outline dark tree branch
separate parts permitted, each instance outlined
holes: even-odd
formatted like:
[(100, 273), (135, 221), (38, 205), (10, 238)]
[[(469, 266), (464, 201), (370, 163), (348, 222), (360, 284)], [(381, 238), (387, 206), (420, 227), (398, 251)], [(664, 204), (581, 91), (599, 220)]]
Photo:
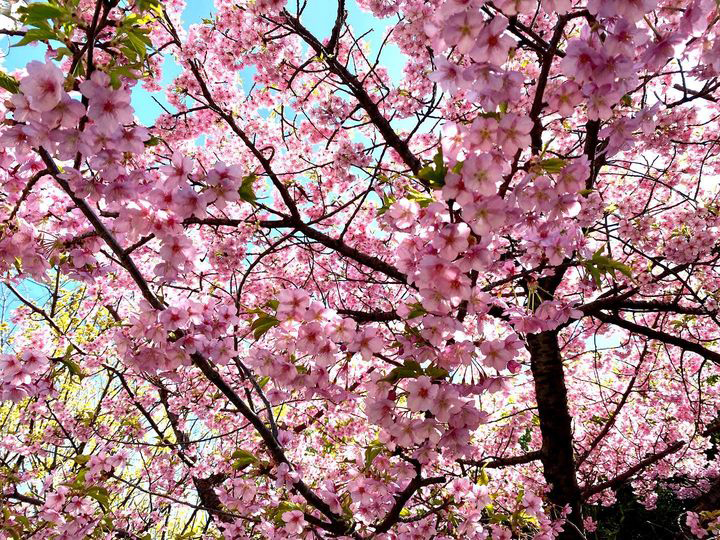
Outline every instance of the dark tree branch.
[(446, 482), (445, 477), (436, 477), (423, 479), (421, 473), (421, 468), (420, 463), (415, 460), (410, 461), (415, 466), (416, 474), (403, 491), (395, 495), (395, 503), (385, 516), (383, 520), (374, 527), (375, 531), (375, 535), (382, 534), (390, 530), (398, 521), (402, 510), (413, 495), (422, 487)]
[(541, 459), (541, 451), (532, 451), (522, 455), (507, 457), (492, 457), (487, 460), (458, 460), (458, 462), (463, 464), (488, 468), (501, 468), (509, 466), (519, 465), (533, 462)]
[(393, 311), (375, 311), (369, 312), (347, 309), (337, 309), (338, 314), (349, 317), (359, 322), (384, 322), (396, 320), (400, 320), (399, 315)]
[(150, 290), (146, 281), (130, 256), (109, 231), (85, 200), (76, 196), (67, 181), (60, 177), (60, 171), (51, 156), (44, 148), (40, 147), (38, 151), (49, 172), (78, 208), (85, 216), (98, 234), (102, 238), (134, 280), (144, 298), (156, 309), (163, 310), (163, 305)]
[(593, 317), (604, 323), (614, 325), (639, 335), (671, 345), (679, 347), (687, 351), (695, 353), (704, 358), (720, 365), (720, 353), (710, 350), (699, 344), (680, 337), (676, 336), (635, 323), (622, 318), (620, 316), (607, 314), (602, 312), (592, 313)]
[(542, 65), (538, 80), (536, 87), (534, 98), (530, 112), (530, 117), (533, 122), (533, 127), (531, 131), (531, 145), (533, 154), (538, 154), (542, 147), (542, 138), (543, 126), (540, 117), (543, 107), (543, 103), (544, 95), (552, 63), (558, 50), (558, 46), (563, 36), (563, 32), (568, 19), (566, 16), (559, 17), (549, 44), (547, 50), (542, 53)]
[(349, 72), (347, 68), (333, 55), (333, 51), (324, 46), (317, 38), (302, 25), (299, 19), (287, 11), (282, 12), (289, 26), (318, 54), (323, 57), (330, 71), (341, 79), (366, 112), (371, 120), (383, 137), (388, 145), (396, 151), (413, 173), (417, 174), (421, 167), (421, 162), (409, 148), (406, 142), (399, 137), (385, 117), (380, 111), (378, 105), (372, 99), (356, 76)]
[(623, 484), (640, 471), (648, 467), (661, 460), (667, 456), (676, 452), (682, 448), (687, 443), (684, 441), (678, 441), (662, 451), (647, 457), (623, 473), (611, 479), (596, 485), (582, 489), (582, 495), (584, 499), (588, 498), (607, 489), (616, 488)]

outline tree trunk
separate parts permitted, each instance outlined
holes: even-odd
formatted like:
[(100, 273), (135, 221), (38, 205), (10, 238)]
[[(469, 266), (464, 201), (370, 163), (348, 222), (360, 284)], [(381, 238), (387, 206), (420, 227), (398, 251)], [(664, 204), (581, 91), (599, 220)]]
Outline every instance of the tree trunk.
[(565, 525), (564, 530), (558, 538), (564, 540), (584, 538), (579, 531), (583, 531), (582, 506), (582, 499), (576, 476), (570, 415), (567, 403), (567, 394), (557, 332), (550, 331), (527, 335), (527, 342), (531, 357), (531, 367), (534, 380), (542, 438), (541, 457), (546, 481), (551, 487), (549, 494), (549, 501), (561, 508), (568, 504), (572, 511), (568, 518), (571, 522)]

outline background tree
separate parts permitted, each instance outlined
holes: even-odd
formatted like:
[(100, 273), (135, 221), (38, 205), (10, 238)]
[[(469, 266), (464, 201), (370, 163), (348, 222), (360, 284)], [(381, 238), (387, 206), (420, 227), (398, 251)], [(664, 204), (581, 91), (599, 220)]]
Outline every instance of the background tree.
[[(356, 0), (359, 7), (390, 23), (375, 56), (347, 21), (349, 6), (340, 0), (327, 11), (327, 36), (310, 31), (304, 4), (274, 0), (218, 2), (212, 18), (183, 29), (181, 1), (57, 0), (17, 8), (18, 27), (3, 32), (46, 51), (45, 58), (0, 79), (6, 100), (0, 164), (0, 273), (18, 308), (7, 314), (2, 337), (0, 475), (3, 509), (0, 534), (13, 538), (302, 538), (393, 539), (572, 538), (708, 536), (720, 530), (717, 442), (720, 387), (717, 298), (720, 274), (717, 136), (720, 57), (717, 5), (711, 0), (546, 0)], [(166, 93), (166, 111), (149, 127), (134, 117), (132, 89)], [(389, 72), (383, 60), (390, 45), (403, 51), (403, 74)], [(182, 68), (172, 84), (160, 87), (164, 59)]]

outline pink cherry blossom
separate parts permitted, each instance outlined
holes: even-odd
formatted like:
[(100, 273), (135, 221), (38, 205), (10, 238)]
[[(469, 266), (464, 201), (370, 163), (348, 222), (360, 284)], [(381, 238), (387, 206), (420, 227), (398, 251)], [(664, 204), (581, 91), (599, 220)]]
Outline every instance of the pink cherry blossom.
[(502, 148), (506, 155), (512, 155), (518, 150), (526, 149), (530, 143), (530, 132), (532, 128), (532, 123), (529, 118), (519, 116), (512, 114), (506, 114), (500, 121), (498, 128), (498, 143)]
[(459, 224), (446, 224), (433, 240), (434, 247), (438, 250), (439, 256), (447, 260), (453, 260), (456, 256), (467, 248), (470, 229), (464, 222)]
[(444, 27), (443, 36), (444, 40), (452, 46), (457, 46), (458, 51), (464, 54), (469, 53), (474, 46), (483, 27), (483, 17), (478, 11), (469, 9), (451, 16), (446, 22)]
[(426, 376), (421, 376), (416, 379), (411, 381), (407, 385), (407, 389), (408, 395), (407, 400), (408, 408), (412, 411), (420, 411), (429, 410), (438, 393), (438, 386), (432, 384), (431, 379)]
[(513, 39), (504, 33), (508, 23), (504, 17), (494, 17), (489, 23), (487, 23), (480, 33), (474, 47), (470, 53), (474, 60), (481, 62), (488, 62), (493, 64), (500, 65), (506, 61), (509, 50), (515, 43)]
[(188, 24), (183, 2), (88, 2), (68, 11), (63, 3), (30, 4), (18, 12), (25, 44), (11, 50), (2, 84), (4, 121), (0, 129), (0, 264), (3, 313), (0, 362), (0, 453), (3, 457), (0, 529), (8, 535), (63, 539), (196, 534), (228, 539), (373, 538), (384, 540), (592, 537), (617, 525), (616, 492), (629, 491), (649, 515), (661, 507), (668, 536), (716, 537), (720, 518), (698, 506), (718, 484), (720, 469), (711, 448), (720, 402), (717, 361), (720, 214), (716, 181), (720, 54), (718, 7), (712, 0), (436, 0), (364, 0), (324, 3), (318, 13), (282, 0), (216, 2), (206, 18)]
[(434, 59), (435, 66), (435, 70), (427, 76), (428, 78), (439, 85), (444, 90), (450, 92), (457, 91), (459, 87), (463, 86), (462, 69), (456, 64), (441, 56)]
[(282, 519), (285, 524), (284, 528), (287, 533), (293, 535), (299, 535), (303, 530), (306, 523), (302, 512), (298, 510), (293, 510), (282, 513)]
[(66, 78), (60, 69), (50, 62), (44, 63), (36, 61), (32, 61), (27, 66), (28, 75), (20, 82), (20, 88), (32, 109), (42, 113), (50, 111), (56, 107), (61, 101), (64, 95), (63, 86)]

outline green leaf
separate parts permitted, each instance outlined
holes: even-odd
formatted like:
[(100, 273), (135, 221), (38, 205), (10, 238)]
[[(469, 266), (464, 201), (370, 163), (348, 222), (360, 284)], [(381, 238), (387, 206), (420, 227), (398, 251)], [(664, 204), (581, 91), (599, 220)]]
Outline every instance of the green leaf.
[(62, 484), (74, 490), (81, 491), (85, 492), (86, 488), (85, 481), (85, 477), (89, 469), (82, 468), (78, 473), (74, 480), (70, 482), (66, 482)]
[(375, 440), (366, 448), (365, 453), (365, 469), (369, 468), (376, 457), (385, 450), (385, 446), (378, 440)]
[(232, 468), (237, 471), (243, 469), (249, 465), (251, 465), (260, 461), (255, 455), (245, 450), (239, 448), (233, 452), (231, 456), (235, 461), (233, 461)]
[(421, 208), (425, 208), (435, 201), (432, 197), (424, 193), (415, 190), (411, 188), (408, 188), (406, 198), (411, 201), (418, 203)]
[(114, 530), (115, 529), (114, 524), (113, 518), (109, 515), (105, 515), (102, 520), (101, 525), (102, 529), (103, 527), (103, 532), (110, 532)]
[(445, 185), (445, 178), (448, 171), (444, 164), (442, 149), (440, 148), (430, 163), (425, 166), (418, 172), (417, 177), (430, 187), (434, 189), (438, 189)]
[(282, 514), (289, 511), (298, 510), (302, 510), (302, 507), (300, 505), (287, 501), (281, 501), (276, 508), (269, 508), (268, 513), (270, 518), (277, 523), (282, 524)]
[(377, 211), (377, 217), (381, 216), (388, 211), (391, 206), (396, 202), (395, 198), (391, 196), (384, 196), (382, 200), (383, 204)]
[(240, 197), (243, 201), (248, 202), (253, 205), (256, 203), (256, 196), (253, 189), (253, 185), (258, 176), (252, 174), (244, 177), (243, 178), (241, 186), (238, 191)]
[(597, 286), (601, 286), (601, 274), (597, 268), (590, 266), (585, 265), (587, 266), (586, 267), (593, 280)]
[(254, 336), (256, 340), (260, 339), (266, 332), (275, 326), (279, 325), (279, 320), (275, 317), (267, 313), (263, 313), (252, 323), (251, 328), (254, 332)]
[(604, 208), (603, 212), (607, 214), (611, 214), (614, 212), (618, 209), (618, 205), (614, 203), (612, 203), (610, 204)]
[(599, 267), (605, 269), (610, 273), (614, 273), (615, 269), (621, 273), (627, 277), (632, 278), (632, 270), (629, 266), (625, 264), (607, 257), (601, 256), (596, 264)]
[(484, 466), (480, 469), (480, 474), (478, 475), (478, 479), (477, 483), (482, 486), (489, 484), (490, 479), (488, 475)]
[(140, 58), (144, 58), (146, 53), (145, 45), (139, 36), (139, 35), (134, 32), (128, 31), (130, 32), (126, 32), (127, 39), (125, 42), (128, 46), (137, 56), (131, 59)]
[(560, 172), (566, 165), (566, 161), (560, 158), (549, 158), (538, 162), (538, 166), (547, 172), (552, 174)]
[(518, 441), (520, 446), (525, 452), (529, 452), (530, 448), (530, 443), (532, 440), (532, 429), (529, 427), (527, 427), (523, 434), (519, 437)]
[(448, 377), (450, 373), (446, 369), (432, 365), (430, 365), (424, 370), (427, 375), (434, 379), (444, 379)]
[(145, 25), (150, 22), (152, 18), (148, 16), (142, 16), (135, 13), (131, 13), (122, 21), (122, 25), (127, 26), (137, 26), (141, 27)]
[(158, 137), (153, 135), (149, 139), (144, 142), (144, 145), (147, 147), (157, 146), (161, 141), (162, 140)]
[(144, 59), (146, 56), (148, 48), (152, 47), (152, 44), (149, 38), (146, 34), (146, 30), (131, 26), (124, 26), (117, 32), (120, 34), (124, 33), (125, 37), (120, 43), (131, 50), (129, 51), (124, 51), (131, 60)]
[(123, 56), (131, 62), (136, 63), (139, 57), (137, 51), (126, 46), (120, 45), (119, 49)]
[(12, 45), (12, 47), (17, 47), (21, 46), (37, 41), (43, 41), (51, 39), (61, 41), (58, 37), (55, 31), (47, 29), (41, 29), (31, 29), (27, 31), (23, 37), (19, 42)]
[(37, 22), (44, 22), (50, 19), (57, 19), (66, 14), (65, 10), (59, 6), (48, 3), (40, 2), (36, 2), (20, 8), (17, 10), (22, 14), (20, 20), (25, 24), (33, 25)]
[(408, 313), (407, 318), (408, 320), (422, 316), (427, 314), (427, 310), (419, 303), (412, 304), (412, 310)]
[(399, 366), (392, 369), (388, 375), (380, 380), (385, 382), (395, 383), (401, 379), (410, 378), (417, 378), (425, 373), (419, 363), (411, 360), (406, 360), (403, 366)]
[(67, 360), (63, 358), (60, 360), (66, 367), (71, 374), (77, 377), (82, 380), (86, 375), (82, 370), (76, 363), (71, 360)]
[(616, 270), (632, 280), (632, 269), (627, 265), (602, 254), (604, 250), (604, 246), (595, 252), (591, 258), (583, 263), (584, 267), (591, 276), (597, 285), (601, 286), (601, 276), (607, 274), (616, 279)]
[(85, 455), (79, 454), (81, 455), (76, 455), (73, 459), (75, 462), (81, 465), (85, 465), (89, 460), (91, 456), (87, 455)]
[(60, 60), (66, 56), (70, 57), (72, 56), (72, 52), (66, 47), (61, 47), (57, 49), (56, 48), (56, 53), (55, 60), (59, 61)]
[(94, 499), (99, 502), (104, 509), (109, 508), (109, 493), (107, 489), (103, 487), (99, 486), (92, 486), (85, 491), (86, 494)]
[(240, 449), (238, 449), (233, 452), (231, 456), (236, 461), (233, 463), (233, 467), (236, 468), (236, 466), (243, 467), (259, 461), (259, 459), (253, 454), (247, 451)]
[(131, 79), (136, 80), (139, 78), (138, 73), (139, 70), (131, 68), (130, 66), (118, 66), (111, 68), (108, 72), (111, 80), (111, 84), (114, 89), (119, 89), (122, 83), (121, 77), (125, 77)]
[(482, 112), (477, 116), (485, 118), (492, 118), (499, 121), (501, 118), (501, 114), (498, 112)]
[(152, 11), (162, 15), (161, 5), (159, 0), (138, 0), (137, 5), (140, 11), (144, 12), (145, 11)]
[(416, 378), (419, 374), (414, 370), (410, 368), (404, 367), (394, 367), (387, 376), (379, 380), (386, 382), (395, 383), (401, 379), (410, 378)]
[(19, 83), (15, 78), (0, 70), (0, 87), (14, 94), (19, 93), (20, 90)]
[(45, 19), (55, 18), (63, 14), (64, 10), (59, 6), (44, 2), (35, 2), (26, 6), (18, 8), (18, 12), (22, 13), (21, 19), (24, 21), (26, 17), (31, 16), (43, 17)]
[(36, 20), (32, 20), (27, 23), (28, 26), (33, 26), (37, 28), (35, 29), (40, 29), (45, 31), (49, 31), (53, 32), (57, 34), (59, 30), (58, 28), (54, 28), (47, 20), (42, 20), (38, 19)]
[(71, 374), (77, 377), (82, 380), (86, 375), (82, 370), (75, 362), (71, 360), (71, 355), (73, 350), (73, 346), (69, 345), (66, 350), (65, 355), (59, 360), (68, 370)]
[(413, 360), (405, 360), (404, 362), (404, 366), (412, 369), (416, 371), (421, 373), (422, 372), (422, 368), (419, 363)]
[(305, 366), (300, 364), (301, 365), (296, 364), (295, 366), (298, 373), (301, 374), (306, 374), (310, 373), (310, 369), (309, 368)]

